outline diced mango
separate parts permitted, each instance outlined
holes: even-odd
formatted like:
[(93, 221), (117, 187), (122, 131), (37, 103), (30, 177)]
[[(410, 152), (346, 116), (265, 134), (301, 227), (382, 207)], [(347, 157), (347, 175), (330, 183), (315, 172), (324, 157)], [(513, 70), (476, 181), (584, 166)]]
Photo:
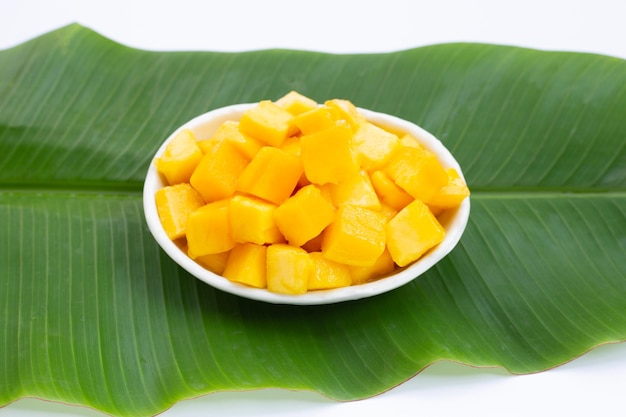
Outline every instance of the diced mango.
[(398, 149), (400, 142), (398, 136), (383, 129), (369, 122), (362, 122), (355, 133), (354, 140), (354, 144), (361, 167), (368, 171), (378, 169), (387, 163), (392, 154)]
[(387, 238), (387, 247), (395, 263), (401, 267), (405, 266), (418, 259), (425, 253), (443, 240), (445, 236), (445, 230), (428, 208), (421, 200), (415, 200), (400, 211), (388, 222), (385, 227)]
[(415, 199), (403, 189), (396, 185), (394, 181), (390, 179), (384, 171), (379, 170), (371, 173), (371, 181), (375, 191), (380, 198), (381, 202), (399, 211)]
[(155, 196), (156, 207), (162, 225), (166, 233), (170, 239), (175, 240), (184, 237), (186, 233), (186, 225), (189, 214), (198, 208), (204, 205), (201, 195), (187, 183), (181, 183), (175, 185), (167, 186), (158, 190)]
[(396, 209), (384, 203), (381, 203), (381, 208), (379, 212), (383, 218), (385, 223), (395, 216), (399, 210)]
[(258, 140), (241, 132), (239, 128), (239, 122), (227, 120), (217, 130), (214, 135), (213, 140), (217, 141), (228, 140), (232, 142), (236, 149), (244, 155), (247, 160), (251, 160), (264, 144)]
[(279, 230), (274, 216), (277, 206), (274, 204), (254, 197), (241, 195), (235, 195), (230, 201), (230, 223), (232, 236), (236, 243), (242, 243), (251, 242), (260, 245), (272, 243), (284, 242), (284, 238)]
[(294, 116), (286, 110), (273, 102), (268, 100), (263, 100), (253, 107), (247, 110), (242, 116), (239, 123), (239, 127), (242, 133), (248, 135), (261, 141), (270, 146), (280, 146), (285, 139), (297, 132), (292, 122)]
[(292, 136), (288, 138), (282, 143), (282, 144), (280, 148), (281, 149), (295, 156), (299, 157), (301, 148), (300, 143), (300, 138), (297, 136)]
[(239, 120), (225, 121), (210, 137), (197, 141), (190, 130), (182, 130), (154, 163), (167, 182), (181, 181), (160, 190), (155, 195), (158, 211), (165, 231), (192, 259), (209, 270), (235, 282), (285, 295), (366, 283), (383, 277), (417, 260), (443, 240), (446, 232), (435, 216), (458, 205), (470, 194), (467, 185), (455, 169), (442, 167), (435, 154), (423, 146), (418, 138), (401, 130), (379, 126), (370, 121), (349, 100), (335, 99), (320, 104), (294, 90), (274, 102), (265, 100), (248, 109)]
[(194, 171), (190, 179), (190, 183), (202, 196), (207, 203), (223, 199), (232, 196), (235, 190), (239, 176), (247, 165), (248, 161), (236, 148), (232, 142), (228, 141), (221, 141), (208, 152), (204, 156)]
[(465, 182), (454, 168), (447, 168), (446, 172), (448, 176), (448, 184), (443, 187), (428, 201), (428, 205), (431, 209), (435, 208), (441, 210), (457, 207), (470, 193), (468, 188)]
[(400, 142), (402, 146), (415, 148), (419, 149), (423, 149), (423, 147), (415, 137), (408, 133), (403, 135), (400, 138)]
[(332, 200), (335, 206), (349, 205), (362, 207), (378, 211), (381, 207), (379, 198), (373, 186), (368, 173), (362, 170), (348, 178), (337, 184), (327, 184), (323, 187), (327, 187)]
[(169, 142), (161, 156), (155, 160), (155, 165), (157, 169), (165, 178), (170, 186), (181, 183), (188, 182), (194, 170), (202, 158), (203, 154), (197, 143), (196, 139), (192, 131), (188, 129), (183, 129), (175, 135), (175, 137)]
[(336, 184), (358, 172), (359, 167), (351, 145), (353, 133), (349, 125), (344, 122), (337, 122), (333, 127), (308, 135), (301, 136), (301, 157), (306, 177), (314, 184), (322, 185), (328, 183)]
[(360, 114), (358, 110), (354, 104), (348, 100), (342, 99), (332, 99), (327, 101), (323, 104), (328, 107), (337, 110), (340, 118), (346, 120), (353, 130), (353, 131), (357, 131), (361, 123), (367, 122), (364, 116)]
[(241, 174), (236, 189), (241, 192), (249, 194), (266, 200), (276, 204), (280, 204), (288, 198), (294, 190), (303, 172), (302, 164), (299, 158), (285, 151), (275, 147), (265, 146), (259, 151)]
[(321, 233), (333, 220), (335, 216), (335, 210), (331, 203), (323, 197), (322, 193), (315, 185), (311, 184), (302, 188), (278, 207), (275, 212), (275, 217), (278, 228), (282, 233), (290, 244), (296, 246), (301, 246)]
[(276, 104), (289, 112), (294, 115), (298, 115), (305, 112), (313, 109), (317, 107), (317, 102), (312, 99), (301, 94), (295, 91), (291, 91), (276, 101)]
[(333, 127), (340, 118), (338, 111), (336, 109), (325, 106), (320, 106), (297, 115), (293, 120), (294, 125), (296, 126), (303, 135), (308, 135)]
[(399, 186), (414, 198), (427, 202), (444, 186), (448, 183), (448, 175), (437, 159), (436, 155), (425, 149), (421, 149), (409, 147), (404, 147), (394, 153), (384, 170), (387, 175)]
[(384, 220), (380, 213), (365, 208), (348, 205), (340, 206), (336, 214), (335, 221), (325, 229), (322, 244), (322, 253), (329, 259), (346, 265), (365, 266), (372, 266), (385, 249), (385, 237)]
[(381, 277), (394, 271), (396, 266), (388, 250), (385, 249), (372, 266), (348, 266), (353, 285), (362, 284), (381, 278)]
[(330, 289), (348, 286), (352, 284), (352, 280), (348, 266), (329, 260), (320, 252), (308, 253), (312, 262), (311, 272), (308, 281), (308, 290)]
[(216, 202), (210, 203), (193, 211), (189, 216), (186, 227), (186, 232), (188, 248), (188, 254), (192, 259), (206, 255), (220, 253), (230, 250), (235, 246), (230, 227), (230, 199), (225, 199)]
[(268, 290), (273, 292), (287, 294), (302, 294), (306, 292), (308, 287), (308, 281), (312, 265), (309, 255), (304, 249), (286, 244), (279, 244), (268, 245), (266, 259), (267, 263), (266, 276)]
[(196, 257), (194, 260), (210, 271), (218, 275), (222, 275), (225, 269), (227, 261), (230, 255), (230, 251), (220, 252), (222, 253), (210, 254)]
[(212, 152), (213, 148), (221, 142), (217, 139), (213, 137), (211, 137), (212, 138), (198, 140), (197, 144), (200, 149), (201, 150), (203, 155), (207, 153)]
[(238, 244), (230, 251), (231, 252), (222, 275), (232, 281), (258, 288), (266, 288), (266, 260), (267, 246), (259, 245), (252, 243), (245, 243), (243, 244)]

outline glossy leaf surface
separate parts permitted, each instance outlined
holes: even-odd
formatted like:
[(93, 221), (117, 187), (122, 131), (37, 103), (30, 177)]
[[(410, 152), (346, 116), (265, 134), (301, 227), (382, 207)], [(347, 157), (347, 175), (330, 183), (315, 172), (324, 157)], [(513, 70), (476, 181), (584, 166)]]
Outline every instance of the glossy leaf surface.
[[(626, 61), (595, 55), (549, 52), (489, 45), (448, 44), (378, 55), (338, 55), (278, 50), (237, 53), (139, 51), (116, 44), (75, 24), (0, 53), (0, 313), (0, 405), (27, 395), (89, 406), (114, 415), (143, 416), (158, 413), (179, 400), (215, 391), (276, 387), (313, 390), (335, 399), (350, 400), (376, 395), (404, 381), (434, 361), (448, 359), (479, 366), (501, 366), (515, 373), (538, 372), (561, 364), (602, 343), (626, 339), (626, 121)], [(395, 291), (369, 299), (326, 306), (296, 307), (264, 304), (221, 293), (186, 274), (162, 253), (147, 231), (141, 205), (141, 186), (150, 158), (167, 135), (186, 120), (221, 105), (278, 98), (292, 88), (319, 101), (336, 97), (349, 99), (358, 106), (396, 115), (419, 124), (440, 138), (460, 162), (473, 193), (471, 221), (458, 247), (429, 273)]]

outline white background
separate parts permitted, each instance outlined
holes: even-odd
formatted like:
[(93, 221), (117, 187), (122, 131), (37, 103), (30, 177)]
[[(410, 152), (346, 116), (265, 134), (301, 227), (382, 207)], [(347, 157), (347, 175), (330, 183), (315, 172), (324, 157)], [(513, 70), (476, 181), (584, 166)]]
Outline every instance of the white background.
[[(156, 50), (186, 50), (239, 51), (272, 48), (302, 49), (340, 53), (359, 52), (386, 52), (445, 42), (486, 42), (544, 49), (589, 52), (626, 58), (626, 0), (569, 1), (531, 0), (520, 1), (450, 0), (412, 1), (408, 0), (360, 1), (320, 0), (301, 2), (283, 0), (161, 1), (90, 1), (0, 0), (0, 49), (5, 49), (70, 23), (78, 22), (112, 39), (133, 47)], [(549, 371), (531, 375), (513, 376), (500, 369), (478, 369), (451, 363), (437, 363), (416, 377), (380, 396), (358, 402), (336, 403), (314, 393), (273, 390), (233, 393), (219, 393), (181, 402), (161, 415), (165, 417), (213, 415), (238, 417), (249, 416), (360, 416), (537, 416), (583, 416), (626, 415), (626, 343), (602, 346), (569, 363)], [(0, 410), (1, 416), (103, 416), (93, 410), (24, 398)]]

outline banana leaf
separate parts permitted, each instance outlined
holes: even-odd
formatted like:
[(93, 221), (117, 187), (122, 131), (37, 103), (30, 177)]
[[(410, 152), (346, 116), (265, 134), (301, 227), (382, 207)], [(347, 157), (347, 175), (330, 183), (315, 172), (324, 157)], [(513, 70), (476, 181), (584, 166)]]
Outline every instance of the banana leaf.
[[(86, 406), (116, 416), (145, 416), (159, 413), (180, 400), (212, 392), (273, 387), (314, 391), (336, 400), (361, 400), (393, 388), (436, 361), (451, 360), (474, 366), (499, 366), (516, 375), (544, 371), (566, 362), (599, 345), (626, 340), (626, 61), (593, 54), (542, 51), (484, 44), (442, 44), (390, 53), (339, 55), (290, 50), (268, 50), (239, 53), (142, 51), (117, 44), (80, 25), (69, 25), (0, 53), (0, 373), (0, 406), (27, 396)], [(368, 299), (321, 306), (272, 305), (237, 297), (211, 288), (183, 271), (161, 251), (146, 228), (141, 205), (142, 184), (151, 156), (170, 132), (193, 116), (224, 105), (278, 98), (293, 89), (314, 99), (345, 98), (359, 106), (409, 119), (437, 135), (459, 160), (472, 192), (472, 211), (466, 232), (456, 249), (429, 272), (397, 290)]]

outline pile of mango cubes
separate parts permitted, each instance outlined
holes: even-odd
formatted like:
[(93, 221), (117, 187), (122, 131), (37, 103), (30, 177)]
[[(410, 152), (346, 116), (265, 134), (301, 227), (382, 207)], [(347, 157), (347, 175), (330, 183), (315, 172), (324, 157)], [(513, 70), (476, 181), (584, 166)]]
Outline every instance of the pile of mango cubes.
[(165, 231), (191, 258), (209, 270), (234, 282), (282, 294), (302, 294), (308, 291), (329, 289), (366, 283), (381, 278), (417, 260), (445, 238), (445, 230), (436, 218), (441, 212), (457, 207), (469, 194), (468, 188), (455, 169), (444, 169), (435, 155), (407, 133), (389, 131), (368, 121), (349, 100), (331, 99), (320, 105), (312, 99), (293, 91), (275, 101), (263, 100), (249, 108), (240, 119), (224, 122), (211, 137), (196, 138), (191, 130), (183, 129), (170, 141), (155, 164), (166, 185), (155, 194), (157, 209)]

